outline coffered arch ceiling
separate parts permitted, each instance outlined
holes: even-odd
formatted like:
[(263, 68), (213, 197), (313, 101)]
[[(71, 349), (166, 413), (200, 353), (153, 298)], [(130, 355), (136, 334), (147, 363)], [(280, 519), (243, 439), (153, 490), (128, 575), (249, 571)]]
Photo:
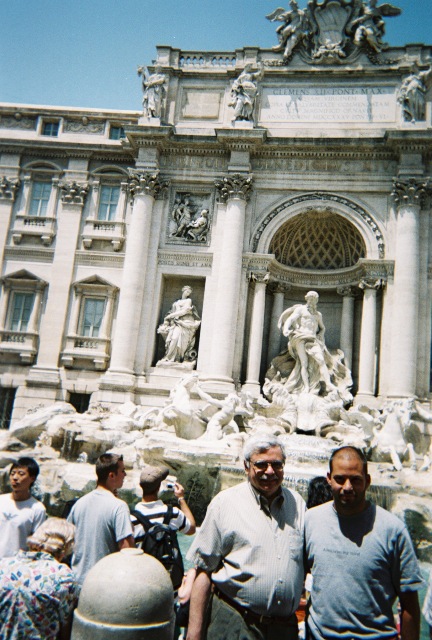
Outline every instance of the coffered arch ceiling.
[(360, 258), (366, 258), (366, 245), (360, 232), (350, 221), (328, 208), (315, 207), (291, 218), (280, 227), (273, 236), (269, 249), (281, 264), (290, 267), (308, 270), (331, 270), (342, 269), (354, 266)]

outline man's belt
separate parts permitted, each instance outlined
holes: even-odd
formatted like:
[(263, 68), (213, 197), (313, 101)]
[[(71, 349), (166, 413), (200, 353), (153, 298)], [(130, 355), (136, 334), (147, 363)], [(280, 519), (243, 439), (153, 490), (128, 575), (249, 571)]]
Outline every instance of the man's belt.
[(279, 624), (293, 627), (298, 625), (296, 615), (294, 614), (286, 617), (278, 616), (269, 616), (257, 614), (250, 609), (241, 605), (224, 594), (219, 588), (214, 585), (214, 594), (221, 600), (240, 613), (244, 620), (248, 623), (266, 625), (275, 624)]

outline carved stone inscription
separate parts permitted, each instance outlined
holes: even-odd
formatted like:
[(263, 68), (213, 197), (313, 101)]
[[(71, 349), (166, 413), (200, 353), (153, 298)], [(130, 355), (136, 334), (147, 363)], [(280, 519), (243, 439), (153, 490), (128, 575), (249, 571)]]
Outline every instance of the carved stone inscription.
[(293, 87), (265, 88), (263, 92), (260, 120), (285, 123), (294, 122), (360, 122), (375, 123), (396, 121), (396, 95), (395, 88), (387, 86), (365, 87), (342, 86), (322, 87)]

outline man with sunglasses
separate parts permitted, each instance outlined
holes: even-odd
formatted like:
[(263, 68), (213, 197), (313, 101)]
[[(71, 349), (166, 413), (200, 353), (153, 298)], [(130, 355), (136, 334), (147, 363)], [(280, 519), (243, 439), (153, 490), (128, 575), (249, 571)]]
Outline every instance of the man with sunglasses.
[(251, 437), (246, 443), (243, 453), (247, 481), (219, 493), (209, 505), (205, 519), (188, 553), (188, 559), (195, 564), (197, 575), (192, 592), (187, 640), (239, 640), (297, 640), (298, 628), (295, 613), (299, 603), (304, 579), (303, 560), (303, 529), (306, 506), (300, 495), (282, 486), (284, 475), (285, 452), (279, 438), (266, 434)]

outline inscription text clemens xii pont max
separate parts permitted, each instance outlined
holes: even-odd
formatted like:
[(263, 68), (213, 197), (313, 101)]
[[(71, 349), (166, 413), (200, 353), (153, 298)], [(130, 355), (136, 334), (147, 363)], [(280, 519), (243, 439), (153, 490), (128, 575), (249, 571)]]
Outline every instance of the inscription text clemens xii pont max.
[(395, 121), (396, 117), (396, 93), (394, 87), (384, 86), (355, 87), (351, 86), (316, 87), (297, 87), (293, 86), (284, 88), (264, 88), (260, 116), (260, 121), (286, 122), (362, 122), (375, 123)]

